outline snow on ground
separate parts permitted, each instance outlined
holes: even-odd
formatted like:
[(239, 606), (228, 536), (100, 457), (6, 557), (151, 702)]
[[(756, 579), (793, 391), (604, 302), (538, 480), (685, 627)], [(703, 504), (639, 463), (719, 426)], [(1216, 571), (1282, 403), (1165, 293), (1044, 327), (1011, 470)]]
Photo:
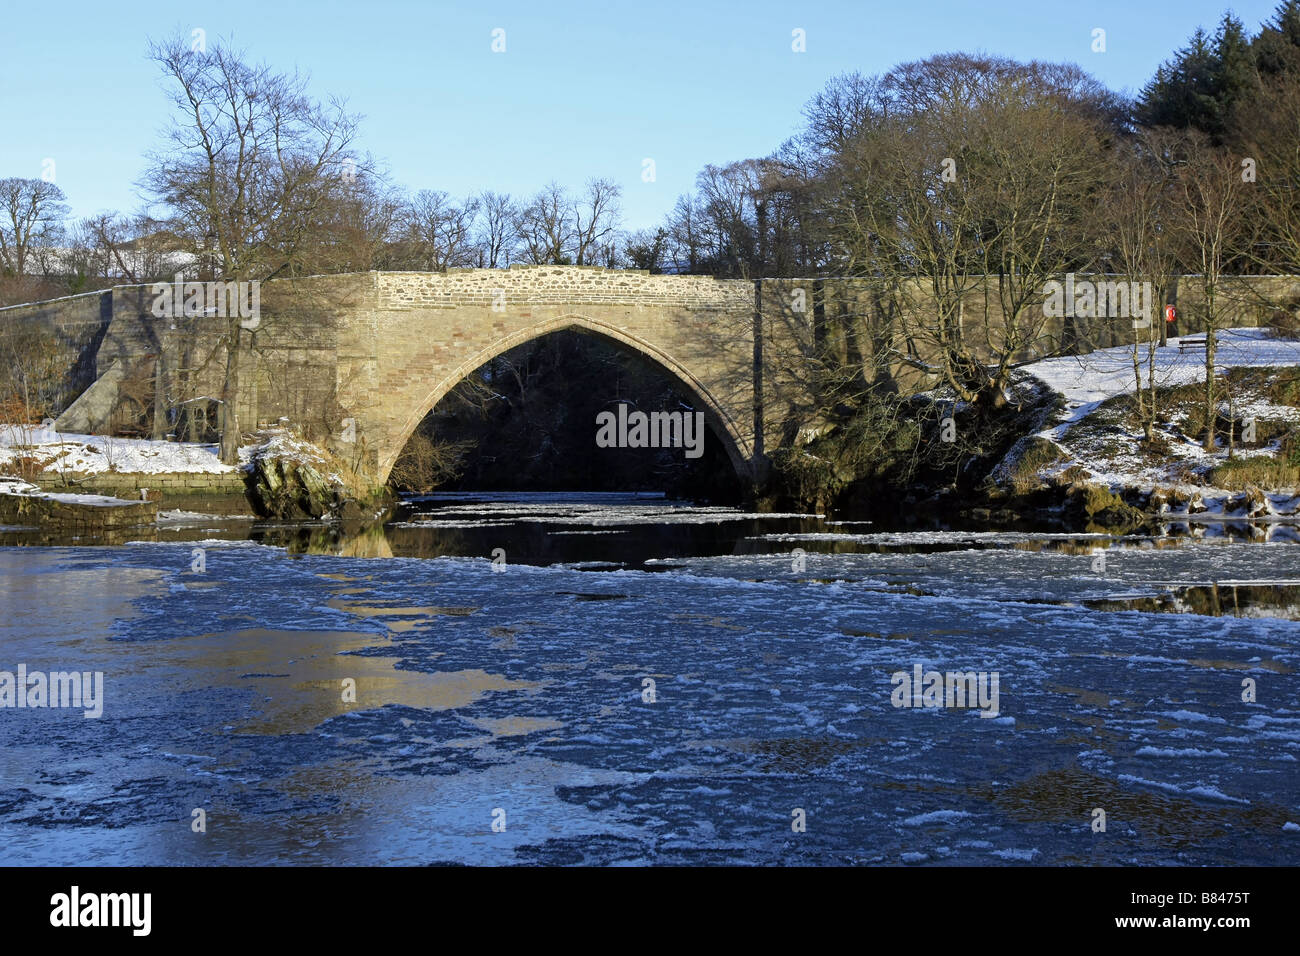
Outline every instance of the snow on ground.
[[(156, 474), (173, 473), (220, 474), (236, 472), (236, 467), (220, 462), (218, 445), (56, 432), (50, 427), (0, 424), (0, 473), (21, 458), (34, 458), (43, 462), (43, 471), (50, 473), (70, 472), (84, 475), (107, 473)], [(240, 470), (246, 470), (254, 457), (268, 456), (292, 460), (319, 468), (328, 464), (318, 448), (281, 428), (271, 428), (258, 433), (254, 442), (239, 448)], [(331, 478), (341, 483), (341, 478), (331, 474)]]
[(91, 494), (55, 492), (45, 492), (39, 486), (11, 476), (0, 476), (0, 495), (31, 496), (59, 502), (102, 507), (116, 507), (137, 504), (137, 501), (109, 496)]
[(40, 487), (12, 476), (0, 476), (0, 494), (18, 495), (40, 494)]
[[(1086, 355), (1055, 357), (1025, 365), (1024, 369), (1063, 395), (1069, 404), (1081, 406), (1090, 404), (1094, 407), (1109, 398), (1135, 391), (1131, 346), (1121, 346), (1092, 352)], [(1300, 365), (1300, 341), (1274, 338), (1265, 328), (1224, 329), (1217, 335), (1216, 366), (1220, 368)], [(1156, 348), (1156, 383), (1162, 387), (1205, 381), (1204, 347), (1189, 347), (1185, 352), (1179, 346), (1194, 336), (1170, 338), (1168, 346)], [(1144, 365), (1147, 360), (1147, 349), (1142, 345), (1140, 352)], [(1081, 410), (1080, 418), (1088, 413)]]
[(43, 471), (94, 474), (111, 472), (153, 474), (181, 472), (215, 474), (232, 472), (236, 469), (219, 461), (217, 445), (161, 441), (58, 432), (37, 426), (0, 425), (0, 471), (11, 465), (19, 458), (34, 458), (45, 462)]
[(273, 427), (257, 432), (254, 443), (239, 447), (238, 454), (241, 470), (251, 470), (253, 461), (257, 459), (275, 459), (292, 462), (299, 466), (307, 466), (319, 472), (336, 488), (348, 487), (348, 482), (320, 447), (309, 442), (284, 427)]
[[(1195, 437), (1164, 426), (1156, 430), (1167, 440), (1168, 450), (1155, 456), (1141, 446), (1139, 432), (1095, 417), (1106, 401), (1135, 391), (1132, 347), (1120, 346), (1083, 355), (1051, 358), (1027, 365), (1023, 369), (1064, 396), (1067, 408), (1052, 425), (1037, 434), (1060, 447), (1064, 460), (1050, 471), (1059, 472), (1074, 464), (1085, 466), (1089, 479), (1112, 488), (1205, 485), (1207, 470), (1226, 460), (1226, 448), (1208, 454)], [(1224, 371), (1234, 368), (1300, 366), (1300, 340), (1275, 338), (1266, 329), (1238, 328), (1219, 332), (1215, 366)], [(1205, 346), (1187, 341), (1204, 336), (1171, 338), (1167, 346), (1155, 348), (1155, 384), (1163, 389), (1205, 381)], [(1237, 419), (1280, 422), (1300, 422), (1300, 410), (1244, 394), (1231, 411)], [(1275, 455), (1276, 442), (1265, 448), (1237, 448), (1236, 458)], [(1270, 507), (1277, 511), (1291, 500), (1290, 494), (1270, 495)], [(1232, 492), (1205, 486), (1204, 493), (1223, 498), (1225, 505)], [(1147, 346), (1139, 347), (1145, 385), (1149, 361)], [(1088, 420), (1089, 429), (1076, 427)]]

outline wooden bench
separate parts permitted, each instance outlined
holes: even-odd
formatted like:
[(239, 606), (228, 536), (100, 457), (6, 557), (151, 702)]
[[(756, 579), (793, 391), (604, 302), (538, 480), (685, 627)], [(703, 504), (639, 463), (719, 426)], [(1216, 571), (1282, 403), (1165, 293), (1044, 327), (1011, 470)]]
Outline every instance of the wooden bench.
[(1179, 349), (1180, 353), (1196, 351), (1204, 351), (1206, 347), (1206, 338), (1203, 336), (1191, 338), (1182, 336), (1179, 340)]

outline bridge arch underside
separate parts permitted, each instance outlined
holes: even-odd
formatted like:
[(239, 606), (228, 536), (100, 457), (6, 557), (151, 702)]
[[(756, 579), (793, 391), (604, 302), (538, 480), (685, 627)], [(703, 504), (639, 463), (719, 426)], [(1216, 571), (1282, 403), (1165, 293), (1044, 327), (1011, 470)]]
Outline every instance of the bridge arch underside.
[[(752, 441), (737, 419), (700, 379), (679, 361), (655, 346), (613, 325), (584, 316), (570, 315), (546, 321), (504, 336), (491, 347), (481, 351), (449, 372), (436, 376), (436, 383), (414, 404), (406, 418), (392, 431), (378, 458), (378, 477), (381, 484), (386, 483), (397, 459), (421, 422), (459, 383), (495, 358), (519, 346), (553, 333), (569, 330), (591, 333), (621, 349), (629, 351), (650, 362), (670, 377), (698, 410), (704, 413), (706, 426), (722, 443), (738, 479), (745, 485), (752, 479)], [(597, 424), (592, 421), (593, 448)]]

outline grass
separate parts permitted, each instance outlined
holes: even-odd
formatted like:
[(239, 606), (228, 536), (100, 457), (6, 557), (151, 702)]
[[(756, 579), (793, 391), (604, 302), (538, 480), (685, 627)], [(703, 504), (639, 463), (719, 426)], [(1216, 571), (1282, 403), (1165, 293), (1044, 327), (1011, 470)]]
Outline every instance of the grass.
[(1300, 408), (1300, 368), (1285, 367), (1283, 368), (1235, 368), (1230, 370), (1228, 377), (1228, 385), (1236, 394), (1242, 390), (1257, 394), (1274, 404)]
[[(1286, 409), (1300, 409), (1300, 367), (1233, 368), (1216, 380), (1219, 408), (1214, 427), (1221, 451), (1214, 455), (1202, 455), (1199, 448), (1204, 435), (1204, 382), (1157, 388), (1157, 423), (1150, 440), (1144, 439), (1133, 395), (1116, 396), (1102, 403), (1091, 415), (1071, 428), (1061, 443), (1067, 457), (1092, 466), (1136, 465), (1150, 476), (1152, 467), (1163, 472), (1162, 480), (1207, 484), (1236, 492), (1252, 486), (1264, 489), (1300, 487), (1300, 427), (1286, 416)], [(1252, 442), (1244, 446), (1253, 449), (1273, 448), (1272, 452), (1225, 460), (1226, 444), (1230, 428), (1241, 449), (1242, 408), (1259, 408)], [(1229, 395), (1238, 420), (1230, 422), (1227, 412)], [(1029, 462), (1017, 469), (1018, 489), (1024, 481), (1020, 471), (1033, 466)], [(1271, 415), (1264, 409), (1274, 407)]]
[(1039, 474), (1045, 469), (1062, 461), (1061, 450), (1054, 443), (1036, 435), (1028, 443), (1024, 451), (1012, 469), (1009, 479), (1013, 492), (1018, 495), (1028, 494), (1039, 489), (1042, 483)]
[(1228, 490), (1239, 491), (1251, 486), (1263, 489), (1292, 488), (1300, 486), (1300, 466), (1283, 459), (1260, 456), (1246, 458), (1237, 458), (1223, 462), (1213, 467), (1207, 476), (1211, 485)]

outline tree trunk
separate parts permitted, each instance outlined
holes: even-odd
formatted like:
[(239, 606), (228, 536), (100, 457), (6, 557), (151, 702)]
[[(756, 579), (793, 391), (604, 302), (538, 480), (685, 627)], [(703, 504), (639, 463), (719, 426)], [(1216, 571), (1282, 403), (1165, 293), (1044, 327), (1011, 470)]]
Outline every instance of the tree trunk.
[(225, 375), (222, 390), (222, 404), (220, 412), (220, 459), (224, 464), (238, 465), (238, 451), (240, 436), (240, 428), (238, 416), (238, 405), (240, 388), (239, 373), (241, 342), (241, 327), (237, 316), (232, 322), (232, 328), (229, 337)]
[[(1168, 296), (1168, 304), (1172, 305), (1177, 309), (1178, 285), (1179, 276), (1175, 274), (1170, 281), (1170, 290)], [(1163, 347), (1167, 346), (1168, 332), (1168, 327), (1169, 323), (1165, 321), (1163, 310), (1160, 319), (1160, 346)]]
[(1205, 395), (1205, 421), (1206, 433), (1204, 447), (1205, 452), (1213, 452), (1215, 448), (1215, 420), (1217, 412), (1215, 385), (1215, 362), (1216, 350), (1214, 312), (1214, 297), (1212, 292), (1207, 298), (1207, 315), (1205, 325), (1205, 348), (1206, 352), (1205, 369), (1206, 374)]
[(1132, 353), (1132, 362), (1135, 378), (1135, 396), (1138, 418), (1143, 428), (1144, 436), (1148, 441), (1151, 437), (1151, 429), (1146, 413), (1146, 405), (1142, 377), (1142, 364), (1140, 352), (1140, 341), (1135, 337)]
[(167, 396), (167, 334), (163, 332), (160, 353), (155, 364), (153, 412), (152, 417), (152, 439), (157, 440), (164, 440), (168, 434), (169, 418)]

